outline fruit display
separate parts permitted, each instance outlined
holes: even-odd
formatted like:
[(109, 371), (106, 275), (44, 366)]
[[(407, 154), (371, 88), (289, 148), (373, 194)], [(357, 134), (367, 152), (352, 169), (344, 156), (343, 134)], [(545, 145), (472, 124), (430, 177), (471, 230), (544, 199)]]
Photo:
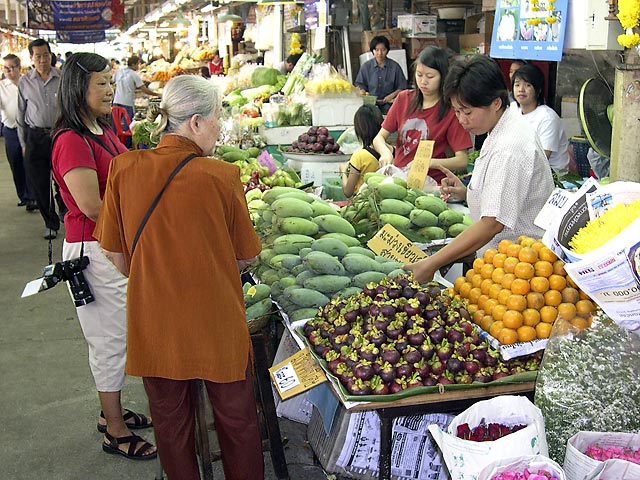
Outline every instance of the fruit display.
[(520, 424), (511, 426), (498, 423), (492, 423), (486, 424), (483, 419), (480, 424), (472, 428), (466, 423), (458, 425), (456, 431), (456, 436), (461, 439), (479, 442), (494, 441), (527, 427), (527, 424)]
[(271, 292), (271, 288), (267, 285), (263, 284), (259, 284), (253, 285), (247, 282), (243, 285), (244, 301), (247, 321), (257, 319), (266, 315), (273, 311), (272, 301), (270, 296)]
[(308, 131), (298, 136), (297, 140), (293, 141), (291, 145), (285, 148), (284, 152), (297, 153), (337, 154), (340, 154), (340, 146), (336, 143), (334, 138), (329, 134), (329, 130), (325, 127), (317, 127), (313, 126), (308, 129)]
[(540, 356), (536, 354), (506, 362), (502, 361), (498, 352), (482, 339), (462, 302), (456, 300), (433, 283), (423, 287), (404, 274), (364, 283), (361, 293), (345, 297), (336, 296), (318, 311), (316, 316), (304, 325), (303, 332), (314, 352), (326, 362), (326, 369), (338, 379), (350, 396), (368, 396), (372, 400), (381, 395), (394, 394), (416, 387), (433, 387), (438, 385), (471, 384), (480, 385), (506, 377), (539, 369)]
[(455, 280), (453, 290), (456, 295), (467, 300), (469, 312), (474, 322), (496, 339), (503, 345), (549, 338), (553, 324), (559, 316), (581, 328), (588, 327), (596, 307), (586, 294), (579, 289), (564, 270), (564, 262), (558, 259), (554, 253), (539, 240), (522, 236), (515, 242), (505, 239), (500, 242), (497, 249), (488, 249), (482, 258), (477, 258), (466, 275)]
[(353, 224), (359, 237), (364, 244), (385, 224), (391, 224), (410, 240), (417, 243), (429, 243), (433, 241), (456, 237), (472, 223), (471, 218), (458, 211), (449, 209), (448, 204), (438, 197), (413, 188), (409, 188), (403, 179), (396, 177), (389, 177), (376, 173), (366, 173), (364, 177), (365, 187), (351, 199), (351, 204), (343, 209), (342, 216)]

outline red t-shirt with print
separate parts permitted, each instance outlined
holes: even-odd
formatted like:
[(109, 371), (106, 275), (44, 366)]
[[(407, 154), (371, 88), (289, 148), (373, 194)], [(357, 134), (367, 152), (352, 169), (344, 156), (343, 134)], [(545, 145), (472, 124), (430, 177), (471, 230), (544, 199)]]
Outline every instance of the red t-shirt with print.
[[(448, 146), (454, 152), (465, 150), (472, 147), (471, 137), (463, 128), (458, 121), (453, 110), (449, 109), (442, 119), (438, 120), (440, 102), (427, 109), (414, 111), (410, 105), (416, 94), (413, 90), (405, 90), (398, 94), (382, 124), (382, 128), (391, 133), (398, 132), (394, 162), (394, 166), (403, 167), (409, 164), (413, 159), (420, 140), (434, 140), (433, 158), (445, 158)], [(429, 169), (429, 175), (439, 183), (445, 175), (438, 169)]]

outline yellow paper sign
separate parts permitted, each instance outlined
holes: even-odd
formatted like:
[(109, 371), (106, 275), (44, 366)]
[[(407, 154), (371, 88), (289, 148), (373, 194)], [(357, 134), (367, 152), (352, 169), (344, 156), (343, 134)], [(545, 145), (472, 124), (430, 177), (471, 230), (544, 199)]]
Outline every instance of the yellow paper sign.
[(421, 140), (416, 151), (413, 161), (411, 162), (409, 172), (407, 178), (407, 185), (414, 188), (422, 189), (430, 167), (430, 161), (433, 155), (434, 141), (430, 140)]
[(417, 247), (396, 229), (391, 224), (385, 224), (379, 231), (367, 244), (370, 249), (376, 254), (399, 262), (408, 263), (413, 263), (427, 256), (424, 252)]
[(269, 369), (272, 380), (282, 400), (285, 400), (328, 380), (325, 373), (315, 360), (311, 357), (308, 347), (297, 352), (293, 355), (274, 366)]

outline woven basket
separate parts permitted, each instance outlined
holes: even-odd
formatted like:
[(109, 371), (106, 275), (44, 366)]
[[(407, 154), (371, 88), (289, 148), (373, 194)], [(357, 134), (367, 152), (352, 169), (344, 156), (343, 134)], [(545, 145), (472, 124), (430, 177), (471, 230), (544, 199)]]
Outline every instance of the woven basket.
[(589, 144), (585, 137), (575, 136), (569, 140), (570, 145), (573, 150), (574, 158), (578, 168), (579, 175), (585, 178), (590, 176), (591, 167), (587, 157), (587, 155), (589, 148)]
[(267, 326), (269, 322), (271, 317), (271, 313), (252, 319), (247, 320), (248, 329), (250, 334), (253, 334), (258, 332)]

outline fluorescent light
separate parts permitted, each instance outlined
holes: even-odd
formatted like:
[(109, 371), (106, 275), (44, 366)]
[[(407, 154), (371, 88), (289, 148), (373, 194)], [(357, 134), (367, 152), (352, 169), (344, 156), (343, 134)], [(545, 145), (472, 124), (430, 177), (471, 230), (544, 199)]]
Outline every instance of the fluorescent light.
[(201, 9), (200, 10), (201, 13), (208, 13), (214, 10), (216, 7), (215, 8), (211, 2), (210, 4), (209, 4), (205, 6)]

